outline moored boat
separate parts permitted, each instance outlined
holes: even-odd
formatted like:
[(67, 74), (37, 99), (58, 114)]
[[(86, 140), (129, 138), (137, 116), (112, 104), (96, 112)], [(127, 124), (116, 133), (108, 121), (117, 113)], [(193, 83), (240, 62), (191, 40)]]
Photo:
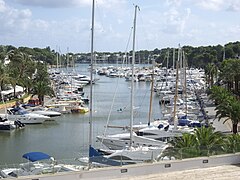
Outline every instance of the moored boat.
[(11, 121), (15, 121), (17, 120), (24, 124), (40, 124), (44, 122), (45, 120), (49, 120), (50, 118), (50, 117), (38, 114), (30, 113), (20, 108), (8, 108), (7, 110), (7, 114), (0, 114), (0, 117), (9, 119)]

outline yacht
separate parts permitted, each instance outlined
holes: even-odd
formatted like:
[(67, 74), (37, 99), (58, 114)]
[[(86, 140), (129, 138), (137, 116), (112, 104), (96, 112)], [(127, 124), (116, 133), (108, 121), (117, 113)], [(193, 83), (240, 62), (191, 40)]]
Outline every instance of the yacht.
[(7, 119), (1, 118), (0, 116), (0, 130), (3, 131), (9, 131), (17, 128), (16, 127), (16, 126), (14, 121), (10, 121)]
[(9, 119), (11, 121), (15, 121), (17, 120), (24, 124), (40, 124), (44, 122), (45, 121), (50, 119), (50, 117), (38, 114), (32, 113), (30, 113), (25, 110), (18, 107), (19, 108), (8, 108), (6, 114), (0, 114), (0, 117)]
[[(96, 137), (98, 141), (105, 145), (108, 148), (112, 150), (114, 150), (125, 149), (125, 148), (130, 146), (130, 133), (120, 133), (122, 134), (117, 134), (105, 136), (98, 136)], [(154, 139), (142, 136), (138, 136), (136, 133), (132, 132), (132, 147), (140, 147), (138, 146), (145, 147), (151, 147), (153, 146), (160, 147), (166, 144), (166, 143), (161, 141), (155, 140)]]
[(53, 118), (55, 118), (61, 116), (61, 113), (59, 112), (54, 111), (50, 110), (46, 107), (38, 106), (34, 107), (26, 106), (23, 105), (22, 107), (27, 111), (30, 113), (33, 113), (42, 115), (47, 116)]

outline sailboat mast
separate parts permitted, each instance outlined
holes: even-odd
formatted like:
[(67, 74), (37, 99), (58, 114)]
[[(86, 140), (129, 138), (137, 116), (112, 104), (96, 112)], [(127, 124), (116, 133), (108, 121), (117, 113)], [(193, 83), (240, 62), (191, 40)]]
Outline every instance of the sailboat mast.
[[(93, 68), (94, 54), (93, 50), (94, 34), (94, 14), (95, 0), (93, 0), (92, 3), (92, 18), (91, 35), (91, 57), (90, 78), (90, 93), (89, 106), (90, 110), (89, 115), (89, 151), (92, 145), (92, 132), (93, 130), (92, 123), (93, 109), (92, 111), (93, 105), (93, 89), (92, 87), (93, 83), (92, 85), (93, 73)], [(91, 162), (89, 157), (89, 159), (89, 167)]]
[(176, 63), (176, 80), (175, 89), (174, 104), (174, 110), (173, 114), (174, 124), (174, 130), (177, 130), (177, 127), (178, 121), (176, 113), (177, 109), (177, 105), (178, 93), (178, 88), (179, 72), (179, 65), (181, 50), (180, 46), (179, 44), (178, 55), (178, 59)]
[(185, 99), (185, 110), (186, 116), (188, 111), (187, 108), (188, 110), (187, 101), (187, 61), (185, 57), (184, 51), (182, 51), (182, 57), (183, 55), (182, 59), (183, 57), (184, 72), (184, 92), (183, 92), (185, 96), (184, 95)]
[(150, 99), (149, 114), (148, 122), (148, 126), (150, 126), (151, 119), (152, 113), (152, 105), (153, 93), (154, 79), (154, 69), (155, 61), (152, 62), (152, 66), (153, 70), (152, 68), (151, 82), (151, 86)]
[(132, 135), (133, 129), (133, 117), (134, 111), (133, 113), (134, 103), (134, 95), (133, 97), (134, 89), (134, 78), (135, 70), (134, 72), (135, 56), (135, 40), (136, 36), (135, 38), (136, 30), (136, 20), (137, 10), (138, 6), (136, 4), (135, 7), (134, 19), (133, 34), (133, 46), (132, 50), (133, 48), (132, 63), (132, 70), (131, 87), (131, 110), (130, 127), (130, 147), (131, 147), (133, 142), (132, 141), (133, 133)]
[(175, 48), (173, 48), (173, 70), (175, 67)]

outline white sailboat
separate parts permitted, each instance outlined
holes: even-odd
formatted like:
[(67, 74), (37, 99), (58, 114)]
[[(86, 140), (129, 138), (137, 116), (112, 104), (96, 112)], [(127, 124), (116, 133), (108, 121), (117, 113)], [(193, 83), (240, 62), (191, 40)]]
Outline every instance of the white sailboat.
[[(144, 137), (136, 136), (133, 131), (133, 127), (134, 95), (134, 80), (135, 79), (131, 78), (131, 100), (130, 127), (130, 132), (124, 136), (124, 134), (123, 133), (121, 138), (117, 138), (118, 135), (115, 136), (115, 145), (120, 145), (120, 148), (124, 148), (122, 149), (109, 151), (109, 150), (104, 151), (111, 154), (109, 155), (103, 156), (105, 157), (112, 160), (118, 161), (122, 164), (123, 163), (127, 163), (127, 164), (153, 160), (154, 159), (169, 146), (167, 144), (161, 141), (157, 141), (149, 138)], [(135, 39), (136, 25), (136, 21), (137, 11), (139, 8), (136, 4), (135, 7), (134, 19), (133, 38), (133, 46), (132, 67), (132, 73), (130, 74), (134, 75), (135, 74), (134, 70), (135, 58)], [(114, 142), (114, 135), (113, 135), (111, 140), (104, 137), (101, 138), (102, 142), (104, 142), (104, 141), (109, 143)], [(114, 150), (117, 146), (113, 147), (107, 146), (113, 149), (114, 147)], [(100, 139), (100, 135), (96, 138)], [(148, 146), (145, 145), (147, 144)]]
[[(107, 165), (116, 166), (120, 165), (120, 163), (108, 159), (100, 155), (95, 149), (92, 145), (93, 139), (92, 141), (93, 136), (92, 133), (93, 129), (93, 125), (92, 121), (93, 117), (93, 80), (93, 71), (94, 53), (93, 49), (94, 50), (93, 46), (94, 42), (94, 16), (95, 4), (95, 0), (93, 0), (92, 3), (92, 19), (91, 38), (91, 56), (90, 75), (90, 80), (91, 78), (90, 85), (90, 90), (89, 109), (89, 155), (87, 159), (88, 167), (89, 168), (91, 168), (93, 164), (101, 164)], [(79, 160), (83, 162), (86, 162), (86, 158), (80, 158)]]

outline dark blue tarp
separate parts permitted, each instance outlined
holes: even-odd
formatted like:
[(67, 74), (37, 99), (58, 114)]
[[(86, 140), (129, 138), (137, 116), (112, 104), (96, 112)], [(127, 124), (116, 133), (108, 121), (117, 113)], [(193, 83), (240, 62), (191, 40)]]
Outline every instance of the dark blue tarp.
[(180, 126), (184, 126), (188, 125), (191, 121), (187, 119), (179, 119), (178, 122), (179, 127)]
[(109, 159), (100, 154), (97, 150), (90, 146), (89, 149), (89, 159), (91, 163), (93, 162), (98, 163), (103, 165), (114, 166), (118, 166), (125, 165), (128, 163), (124, 163)]
[(98, 156), (102, 156), (101, 155), (96, 149), (91, 146), (89, 148), (89, 155), (90, 159), (92, 157)]
[(51, 155), (50, 157), (49, 155), (42, 152), (31, 152), (24, 154), (22, 157), (30, 161), (34, 162), (35, 161), (47, 159), (50, 159)]

